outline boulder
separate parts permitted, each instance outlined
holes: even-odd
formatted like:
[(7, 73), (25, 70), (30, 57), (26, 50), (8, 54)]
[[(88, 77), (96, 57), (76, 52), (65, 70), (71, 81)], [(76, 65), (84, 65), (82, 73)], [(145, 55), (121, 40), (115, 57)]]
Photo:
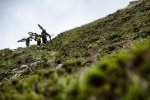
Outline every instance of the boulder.
[(63, 65), (64, 64), (59, 64), (55, 67), (57, 68), (61, 68)]
[(19, 68), (24, 69), (30, 67), (27, 65), (23, 65)]
[(37, 61), (32, 63), (31, 62), (30, 66), (33, 67), (38, 65), (44, 62), (45, 61)]
[(14, 72), (15, 72), (19, 70), (19, 68), (16, 68), (11, 70)]

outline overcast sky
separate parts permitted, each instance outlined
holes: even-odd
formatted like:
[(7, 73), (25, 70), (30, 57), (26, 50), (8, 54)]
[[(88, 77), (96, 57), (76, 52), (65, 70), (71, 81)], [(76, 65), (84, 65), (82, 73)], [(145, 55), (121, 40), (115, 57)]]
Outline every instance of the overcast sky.
[[(72, 29), (72, 28), (80, 26), (93, 21), (100, 18), (104, 17), (109, 14), (114, 12), (119, 9), (126, 7), (131, 0), (0, 0), (0, 49), (6, 48), (10, 48), (13, 49), (19, 47), (24, 47), (26, 43), (17, 43), (17, 40), (28, 36), (27, 32), (34, 32), (41, 33), (41, 31), (38, 27), (37, 24), (41, 24), (47, 31), (48, 33), (53, 34), (56, 36), (60, 33), (66, 30)], [(34, 44), (35, 42), (31, 43)]]

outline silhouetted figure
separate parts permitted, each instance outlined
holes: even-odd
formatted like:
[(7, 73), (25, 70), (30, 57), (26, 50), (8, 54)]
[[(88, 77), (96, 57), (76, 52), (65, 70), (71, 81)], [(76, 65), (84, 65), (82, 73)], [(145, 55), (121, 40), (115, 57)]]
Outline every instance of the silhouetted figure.
[(26, 37), (28, 38), (24, 38), (18, 41), (19, 42), (26, 42), (26, 46), (27, 48), (30, 44), (30, 41), (32, 41), (31, 37)]
[(26, 38), (26, 46), (28, 47), (30, 44), (30, 37)]
[(35, 33), (35, 39), (37, 42), (37, 46), (40, 47), (41, 45), (41, 35), (39, 35)]
[(52, 44), (51, 35), (47, 33), (45, 29), (44, 30), (42, 26), (38, 24), (39, 28), (42, 30), (41, 35), (43, 44), (46, 44), (47, 42), (47, 36), (49, 36), (50, 41)]
[(57, 69), (58, 68), (61, 68), (63, 64), (62, 64), (61, 60), (57, 60), (55, 64), (57, 65), (55, 65)]

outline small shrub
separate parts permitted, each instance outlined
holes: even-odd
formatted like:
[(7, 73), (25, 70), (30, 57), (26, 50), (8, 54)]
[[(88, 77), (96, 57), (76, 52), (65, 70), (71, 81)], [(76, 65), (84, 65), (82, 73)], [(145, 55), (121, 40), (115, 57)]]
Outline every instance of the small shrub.
[(86, 90), (90, 90), (90, 91), (94, 89), (98, 89), (99, 87), (103, 86), (103, 85), (106, 81), (106, 76), (104, 72), (103, 74), (103, 72), (99, 70), (95, 67), (96, 68), (92, 68), (85, 73), (82, 77), (81, 84), (81, 88), (86, 91)]
[(148, 36), (150, 36), (150, 27), (146, 27), (142, 28), (139, 32), (139, 36), (144, 38)]
[(129, 89), (123, 100), (148, 100), (146, 91), (144, 91), (144, 89), (138, 84), (132, 84), (134, 85), (130, 85), (129, 88)]
[(28, 85), (26, 82), (19, 81), (17, 85), (16, 83), (16, 87), (15, 87), (18, 92), (23, 93), (27, 91), (29, 86)]
[(64, 68), (71, 67), (79, 67), (83, 64), (82, 63), (80, 59), (72, 59), (68, 60), (64, 63), (62, 67)]
[(107, 38), (108, 40), (112, 40), (116, 38), (119, 38), (120, 36), (120, 34), (118, 33), (114, 33), (110, 34)]

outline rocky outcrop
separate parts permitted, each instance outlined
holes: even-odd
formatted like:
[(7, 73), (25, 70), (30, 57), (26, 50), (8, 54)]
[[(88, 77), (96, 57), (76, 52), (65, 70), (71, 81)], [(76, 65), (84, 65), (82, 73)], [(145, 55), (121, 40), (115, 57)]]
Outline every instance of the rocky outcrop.
[(143, 1), (145, 0), (133, 0), (135, 1), (131, 1), (129, 4), (127, 8), (130, 8), (142, 2)]

